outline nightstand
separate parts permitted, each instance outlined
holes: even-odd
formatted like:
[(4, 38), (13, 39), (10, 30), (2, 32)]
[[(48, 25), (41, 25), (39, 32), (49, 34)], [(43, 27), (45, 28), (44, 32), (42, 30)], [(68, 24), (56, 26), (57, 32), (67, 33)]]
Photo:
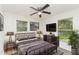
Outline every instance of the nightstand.
[(16, 44), (15, 42), (6, 42), (4, 45), (4, 50), (5, 54), (12, 55), (16, 54), (17, 53)]

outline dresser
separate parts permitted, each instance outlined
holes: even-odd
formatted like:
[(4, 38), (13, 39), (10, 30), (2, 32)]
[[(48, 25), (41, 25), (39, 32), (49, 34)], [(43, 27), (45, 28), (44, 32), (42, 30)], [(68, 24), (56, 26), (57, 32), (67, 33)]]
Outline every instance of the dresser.
[(45, 41), (46, 41), (57, 46), (56, 47), (60, 46), (59, 45), (59, 40), (58, 36), (55, 36), (51, 34), (47, 35), (43, 35), (44, 42)]

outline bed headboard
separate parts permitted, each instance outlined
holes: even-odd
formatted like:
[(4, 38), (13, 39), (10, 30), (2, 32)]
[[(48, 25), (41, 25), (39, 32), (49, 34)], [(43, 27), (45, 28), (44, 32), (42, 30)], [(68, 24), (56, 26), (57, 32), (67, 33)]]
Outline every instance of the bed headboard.
[(18, 40), (26, 38), (32, 38), (36, 37), (36, 33), (34, 32), (30, 32), (26, 33), (16, 33), (15, 36), (15, 40)]

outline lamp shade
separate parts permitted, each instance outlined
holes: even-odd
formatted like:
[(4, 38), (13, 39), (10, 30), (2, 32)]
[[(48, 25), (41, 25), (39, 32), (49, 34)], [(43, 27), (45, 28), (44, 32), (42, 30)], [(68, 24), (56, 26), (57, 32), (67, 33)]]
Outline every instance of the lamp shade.
[(14, 35), (14, 32), (7, 32), (6, 36), (7, 34), (7, 36)]
[(42, 31), (37, 31), (37, 34), (42, 34)]

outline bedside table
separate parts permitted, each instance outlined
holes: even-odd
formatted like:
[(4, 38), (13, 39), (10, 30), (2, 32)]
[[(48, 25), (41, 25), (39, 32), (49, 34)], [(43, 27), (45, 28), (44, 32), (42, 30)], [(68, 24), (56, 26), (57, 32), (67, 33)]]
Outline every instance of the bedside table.
[(15, 42), (6, 42), (4, 45), (4, 50), (5, 54), (12, 55), (16, 54), (17, 53), (16, 44)]

